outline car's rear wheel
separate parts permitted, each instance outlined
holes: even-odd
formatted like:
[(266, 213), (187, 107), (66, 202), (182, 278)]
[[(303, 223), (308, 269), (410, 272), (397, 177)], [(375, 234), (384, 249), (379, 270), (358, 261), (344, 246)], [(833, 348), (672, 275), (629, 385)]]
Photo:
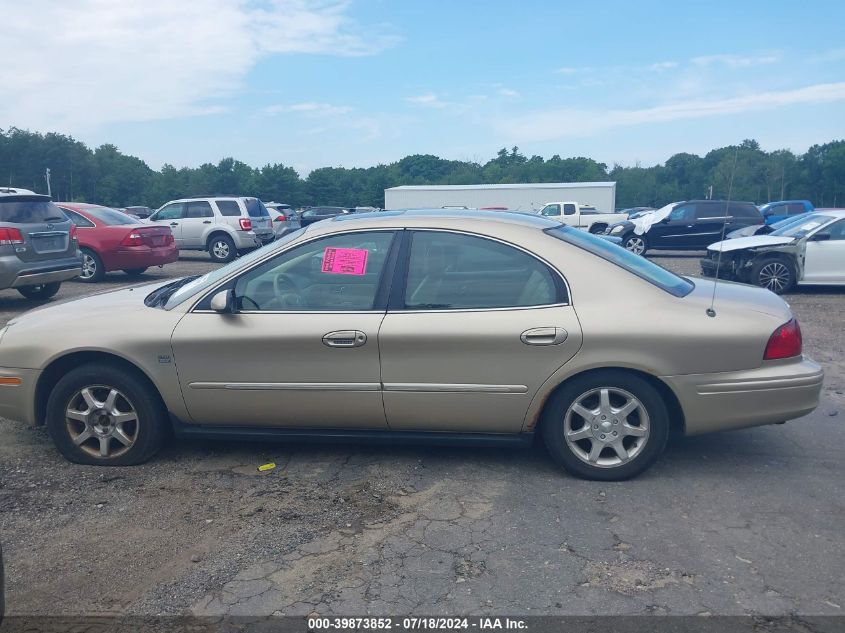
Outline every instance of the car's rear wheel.
[(17, 288), (19, 293), (28, 299), (35, 300), (43, 300), (53, 297), (59, 290), (61, 286), (61, 282), (54, 282), (29, 286), (25, 286)]
[(208, 251), (210, 256), (213, 261), (223, 263), (233, 260), (237, 256), (237, 252), (233, 239), (227, 235), (223, 234), (213, 235), (209, 241), (208, 246)]
[(123, 272), (131, 277), (137, 277), (143, 274), (148, 268), (144, 267), (145, 268), (129, 269), (124, 269)]
[(60, 453), (70, 461), (83, 464), (121, 466), (137, 464), (146, 461), (160, 448), (165, 435), (166, 415), (158, 395), (147, 382), (135, 374), (120, 367), (108, 364), (90, 364), (78, 367), (60, 379), (49, 395), (46, 412), (47, 429)]
[(624, 248), (637, 255), (644, 255), (648, 248), (648, 241), (644, 235), (638, 235), (631, 233), (624, 238), (622, 244)]
[(82, 257), (82, 271), (78, 280), (85, 282), (96, 282), (102, 280), (105, 274), (104, 266), (102, 260), (94, 251), (87, 248), (81, 248), (80, 250)]
[(607, 481), (624, 480), (638, 475), (654, 463), (664, 449), (669, 434), (669, 420), (666, 406), (656, 389), (645, 380), (633, 374), (615, 370), (603, 370), (584, 375), (567, 383), (552, 396), (543, 413), (541, 424), (542, 435), (551, 455), (559, 465), (572, 474), (587, 479)]
[(750, 274), (750, 279), (753, 284), (768, 289), (777, 294), (781, 294), (789, 291), (795, 286), (796, 276), (795, 268), (791, 262), (786, 259), (778, 257), (768, 257), (760, 260), (753, 265)]

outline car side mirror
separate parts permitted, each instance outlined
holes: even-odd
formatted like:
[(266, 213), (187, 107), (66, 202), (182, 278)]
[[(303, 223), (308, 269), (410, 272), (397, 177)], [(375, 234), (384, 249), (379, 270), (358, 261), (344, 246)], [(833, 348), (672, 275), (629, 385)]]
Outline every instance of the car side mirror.
[(815, 234), (809, 238), (809, 241), (826, 241), (830, 240), (830, 234), (828, 233), (817, 233)]
[(217, 292), (211, 299), (210, 306), (213, 311), (223, 314), (232, 314), (235, 310), (235, 296), (233, 288)]

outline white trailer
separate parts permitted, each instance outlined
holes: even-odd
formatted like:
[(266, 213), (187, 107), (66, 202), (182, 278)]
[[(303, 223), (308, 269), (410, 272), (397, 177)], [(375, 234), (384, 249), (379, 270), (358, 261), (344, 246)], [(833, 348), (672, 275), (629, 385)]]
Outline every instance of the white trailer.
[(581, 182), (577, 183), (551, 183), (403, 186), (385, 189), (385, 209), (389, 210), (413, 208), (440, 208), (446, 206), (463, 206), (471, 208), (497, 207), (523, 211), (540, 210), (549, 202), (561, 200), (573, 200), (583, 205), (594, 206), (600, 213), (613, 213), (615, 209), (616, 182)]

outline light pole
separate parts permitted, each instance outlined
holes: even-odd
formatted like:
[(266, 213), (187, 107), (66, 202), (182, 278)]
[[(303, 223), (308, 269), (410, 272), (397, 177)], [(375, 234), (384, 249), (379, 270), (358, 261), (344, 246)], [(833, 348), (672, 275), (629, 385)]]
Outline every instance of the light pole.
[(50, 177), (51, 173), (49, 168), (47, 168), (45, 174), (46, 182), (47, 184), (48, 194), (52, 199)]

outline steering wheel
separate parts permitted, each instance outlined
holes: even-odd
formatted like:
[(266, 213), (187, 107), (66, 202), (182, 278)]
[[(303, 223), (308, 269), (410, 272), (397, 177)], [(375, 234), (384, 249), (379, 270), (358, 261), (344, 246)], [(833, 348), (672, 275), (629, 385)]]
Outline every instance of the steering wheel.
[(286, 273), (279, 273), (275, 275), (273, 282), (277, 301), (283, 309), (300, 309), (304, 308), (304, 301), (295, 282), (294, 283), (293, 277)]

